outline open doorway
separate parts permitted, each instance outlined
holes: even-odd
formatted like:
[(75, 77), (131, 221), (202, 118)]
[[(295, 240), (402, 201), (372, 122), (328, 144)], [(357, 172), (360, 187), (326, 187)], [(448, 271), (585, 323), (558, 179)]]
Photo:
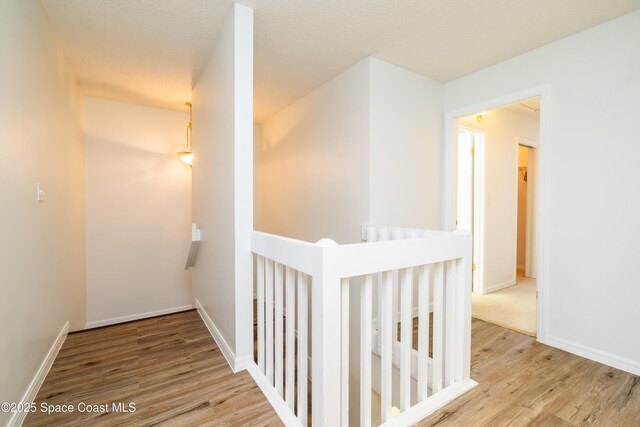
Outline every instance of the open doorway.
[(457, 212), (456, 229), (461, 230), (467, 230), (474, 236), (472, 250), (472, 285), (474, 293), (485, 293), (484, 288), (483, 236), (484, 224), (484, 146), (485, 134), (483, 128), (469, 123), (459, 125), (458, 132), (458, 171)]
[(536, 174), (535, 169), (540, 127), (540, 97), (535, 97), (499, 107), (492, 110), (479, 112), (459, 118), (457, 123), (456, 228), (470, 230), (473, 235), (473, 317), (533, 336), (537, 334), (536, 239)]
[(516, 276), (519, 277), (535, 279), (537, 270), (536, 255), (536, 196), (537, 158), (537, 141), (519, 137), (517, 141), (518, 145), (517, 200), (517, 238), (516, 261)]

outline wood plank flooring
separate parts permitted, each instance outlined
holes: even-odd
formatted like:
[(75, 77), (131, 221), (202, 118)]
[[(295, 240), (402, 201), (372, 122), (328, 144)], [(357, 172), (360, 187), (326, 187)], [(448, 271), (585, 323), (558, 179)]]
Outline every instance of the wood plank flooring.
[(640, 426), (640, 377), (536, 342), (534, 338), (480, 320), (472, 319), (472, 336), (471, 377), (480, 384), (466, 394), (418, 424), (424, 426), (580, 426), (586, 425), (619, 427), (630, 426)]
[[(283, 425), (247, 372), (233, 374), (196, 311), (190, 311), (171, 315), (69, 335), (36, 399), (36, 404), (73, 404), (136, 403), (135, 413), (72, 413), (47, 415), (39, 412), (27, 415), (25, 426), (112, 426), (116, 425), (137, 426), (165, 425), (176, 426), (256, 426)], [(421, 422), (419, 426), (616, 426), (640, 426), (640, 377), (537, 343), (533, 338), (473, 318), (472, 325), (472, 376), (479, 384), (476, 388)]]
[(282, 425), (274, 411), (247, 372), (233, 373), (195, 310), (72, 334), (66, 340), (36, 399), (39, 408), (42, 401), (49, 405), (70, 404), (77, 408), (80, 402), (89, 405), (120, 403), (135, 403), (136, 411), (132, 413), (105, 412), (87, 413), (80, 412), (51, 414), (36, 412), (27, 416), (24, 426), (144, 426), (159, 425), (182, 426), (255, 426)]

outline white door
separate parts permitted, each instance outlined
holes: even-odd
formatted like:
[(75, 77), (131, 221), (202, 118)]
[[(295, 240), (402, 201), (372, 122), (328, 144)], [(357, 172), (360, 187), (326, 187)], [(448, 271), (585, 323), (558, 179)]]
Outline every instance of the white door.
[(484, 183), (484, 134), (482, 130), (474, 129), (461, 126), (458, 132), (458, 171), (457, 194), (457, 220), (456, 225), (458, 230), (466, 230), (472, 233), (473, 238), (472, 255), (473, 272), (472, 277), (473, 291), (481, 294), (485, 293), (483, 275), (483, 253)]
[(474, 163), (475, 139), (476, 137), (473, 132), (462, 128), (459, 130), (458, 147), (458, 180), (457, 203), (457, 218), (456, 225), (458, 230), (465, 230), (471, 232), (474, 240), (473, 251), (473, 271), (472, 276), (473, 290), (478, 293), (480, 284), (478, 278), (478, 273), (476, 268), (477, 248), (477, 237), (475, 230), (475, 219), (477, 214), (474, 199), (475, 184), (474, 180), (476, 172)]

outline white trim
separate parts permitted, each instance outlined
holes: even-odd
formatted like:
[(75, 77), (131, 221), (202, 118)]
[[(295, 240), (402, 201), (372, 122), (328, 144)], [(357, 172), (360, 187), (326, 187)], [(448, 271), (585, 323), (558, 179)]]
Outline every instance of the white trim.
[(235, 360), (235, 367), (234, 372), (237, 372), (236, 373), (240, 371), (245, 370), (249, 367), (252, 362), (253, 364), (252, 356), (244, 356), (242, 357), (236, 357)]
[(545, 340), (537, 339), (540, 343), (563, 350), (581, 357), (618, 369), (640, 376), (640, 363), (636, 361), (615, 355), (611, 353), (599, 350), (577, 343), (553, 336), (547, 336)]
[(548, 285), (550, 281), (549, 275), (550, 245), (549, 208), (548, 196), (547, 149), (551, 141), (551, 119), (552, 115), (551, 94), (551, 85), (546, 85), (540, 89), (541, 99), (540, 135), (536, 161), (535, 193), (536, 221), (534, 242), (536, 242), (536, 285), (538, 298), (537, 303), (537, 338), (542, 339), (546, 338), (549, 322), (549, 298)]
[(193, 305), (186, 305), (184, 306), (174, 307), (170, 308), (135, 314), (95, 321), (88, 322), (85, 329), (89, 329), (137, 320), (184, 311), (190, 310), (194, 308)]
[(512, 280), (508, 280), (508, 281), (496, 284), (491, 286), (487, 286), (485, 289), (485, 294), (487, 294), (512, 286), (516, 285), (516, 281)]
[(236, 358), (235, 353), (231, 348), (202, 305), (196, 297), (194, 305), (200, 316), (223, 355), (229, 366), (234, 373), (248, 368), (252, 362), (251, 357), (246, 357)]
[(516, 137), (515, 142), (515, 166), (513, 174), (515, 176), (514, 183), (514, 196), (513, 213), (514, 223), (513, 234), (514, 242), (513, 240), (512, 275), (512, 280), (514, 284), (517, 283), (517, 272), (518, 264), (517, 260), (518, 256), (518, 226), (519, 214), (518, 210), (519, 204), (519, 182), (520, 178), (519, 167), (519, 137)]
[[(455, 133), (456, 143), (457, 144), (460, 128), (474, 134), (474, 138), (473, 147), (474, 151), (473, 160), (473, 228), (472, 232), (473, 240), (473, 246), (472, 263), (476, 264), (476, 269), (472, 271), (472, 287), (473, 291), (481, 294), (488, 293), (485, 288), (485, 267), (484, 263), (485, 255), (485, 230), (486, 202), (485, 198), (486, 178), (485, 168), (486, 164), (485, 160), (486, 156), (485, 151), (486, 143), (489, 139), (489, 130), (484, 126), (479, 124), (460, 121)], [(457, 159), (456, 161), (456, 189), (457, 187)], [(457, 206), (456, 208), (456, 218), (457, 216)]]
[(472, 263), (475, 263), (475, 272), (472, 268), (472, 288), (477, 285), (478, 289), (484, 289), (485, 283), (485, 232), (486, 226), (485, 222), (486, 212), (486, 145), (489, 138), (489, 131), (486, 128), (479, 133), (480, 137), (478, 142), (474, 136), (474, 154), (473, 165), (474, 169), (473, 184), (473, 213), (474, 223), (473, 227), (472, 258)]
[(254, 362), (250, 362), (246, 369), (252, 377), (257, 385), (261, 390), (281, 420), (287, 427), (292, 426), (303, 426), (299, 420), (287, 405), (275, 389), (269, 382)]
[[(67, 321), (54, 341), (29, 385), (21, 398), (20, 402), (23, 406), (30, 403), (34, 402), (36, 396), (57, 356), (59, 351), (65, 340), (69, 331), (69, 321)], [(11, 427), (16, 426), (21, 426), (29, 412), (16, 412), (12, 414), (7, 425)]]
[(461, 383), (453, 384), (430, 396), (424, 401), (417, 404), (381, 425), (381, 427), (399, 427), (417, 424), (421, 420), (432, 414), (470, 390), (475, 387), (478, 383), (470, 379)]
[(540, 129), (540, 136), (538, 146), (536, 189), (537, 199), (536, 203), (537, 213), (536, 235), (537, 251), (537, 283), (538, 296), (537, 305), (537, 338), (542, 341), (547, 336), (549, 313), (548, 291), (549, 275), (549, 254), (550, 250), (548, 184), (547, 170), (548, 164), (547, 149), (551, 141), (551, 120), (552, 114), (551, 87), (549, 83), (506, 95), (487, 100), (468, 106), (445, 112), (442, 148), (442, 180), (443, 184), (442, 199), (442, 230), (455, 230), (455, 213), (454, 208), (455, 192), (455, 162), (457, 151), (454, 135), (457, 130), (456, 122), (458, 118), (470, 115), (482, 111), (494, 109), (524, 99), (540, 96), (541, 100)]

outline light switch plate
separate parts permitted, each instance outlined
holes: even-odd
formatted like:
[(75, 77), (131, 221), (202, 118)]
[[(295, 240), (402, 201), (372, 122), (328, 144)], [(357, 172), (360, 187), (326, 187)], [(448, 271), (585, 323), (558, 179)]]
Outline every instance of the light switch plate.
[(45, 200), (45, 196), (46, 194), (44, 189), (41, 183), (37, 183), (37, 201), (40, 202), (44, 202)]

